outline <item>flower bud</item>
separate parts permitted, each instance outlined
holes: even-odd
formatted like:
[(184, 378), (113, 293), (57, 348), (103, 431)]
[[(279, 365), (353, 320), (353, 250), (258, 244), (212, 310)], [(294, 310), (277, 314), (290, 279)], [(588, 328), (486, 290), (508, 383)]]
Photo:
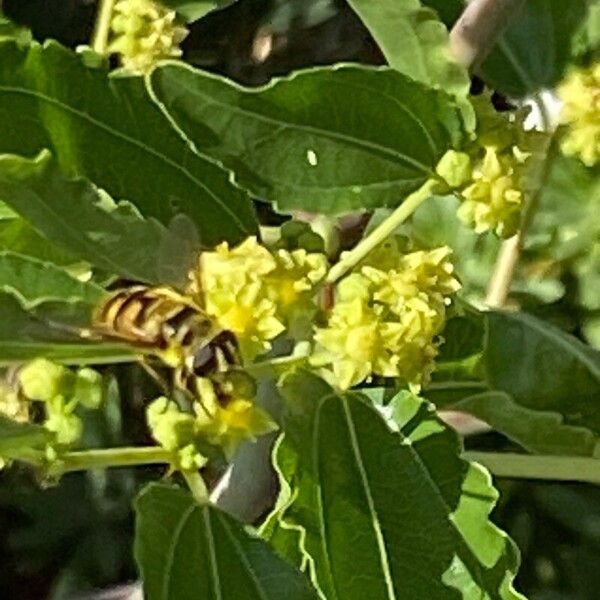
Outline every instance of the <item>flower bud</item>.
[(100, 407), (103, 397), (103, 383), (102, 376), (95, 370), (88, 368), (83, 368), (76, 372), (73, 393), (73, 399), (88, 409), (96, 409)]
[(471, 159), (469, 155), (465, 153), (453, 150), (449, 150), (444, 155), (437, 165), (436, 170), (437, 174), (441, 176), (451, 189), (459, 188), (470, 180), (472, 176), (472, 170)]
[(71, 372), (63, 366), (48, 360), (40, 358), (32, 361), (25, 365), (19, 372), (19, 381), (24, 395), (33, 400), (44, 401), (48, 402), (59, 394), (63, 394), (68, 391), (73, 382), (73, 376)]

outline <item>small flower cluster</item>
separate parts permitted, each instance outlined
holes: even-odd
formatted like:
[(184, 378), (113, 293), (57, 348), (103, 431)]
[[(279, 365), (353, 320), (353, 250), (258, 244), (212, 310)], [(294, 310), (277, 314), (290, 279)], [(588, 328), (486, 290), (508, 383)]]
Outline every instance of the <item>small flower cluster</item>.
[(4, 384), (0, 396), (0, 414), (18, 422), (28, 422), (30, 415), (30, 407), (33, 402), (42, 403), (45, 415), (43, 426), (54, 435), (54, 443), (58, 446), (66, 447), (75, 443), (80, 439), (83, 427), (81, 419), (75, 412), (77, 408), (97, 409), (103, 400), (103, 384), (101, 375), (89, 368), (84, 368), (74, 371), (45, 359), (35, 359), (18, 370), (18, 390)]
[(277, 426), (266, 412), (256, 405), (253, 399), (254, 393), (253, 386), (241, 385), (231, 377), (216, 386), (214, 382), (205, 378), (197, 378), (197, 399), (193, 404), (193, 412), (183, 411), (176, 402), (161, 397), (151, 403), (147, 410), (147, 421), (154, 439), (164, 448), (174, 453), (174, 464), (183, 471), (197, 470), (207, 462), (206, 454), (211, 446), (220, 448), (229, 459), (243, 440), (252, 440), (259, 436), (276, 430)]
[(591, 67), (572, 71), (558, 88), (558, 94), (563, 103), (561, 115), (561, 122), (567, 126), (566, 132), (562, 142), (562, 150), (566, 155), (579, 157), (586, 166), (591, 167), (598, 163), (600, 159), (600, 63), (595, 63)]
[(524, 114), (518, 114), (512, 122), (491, 111), (486, 104), (477, 104), (479, 121), (477, 142), (463, 152), (451, 150), (444, 155), (436, 167), (436, 171), (449, 187), (457, 192), (463, 202), (458, 211), (458, 218), (478, 233), (493, 231), (499, 236), (507, 238), (515, 234), (519, 226), (522, 207), (528, 198), (530, 183), (535, 179), (538, 153), (546, 139), (546, 135), (533, 131), (524, 131), (523, 126)]
[(324, 254), (308, 252), (302, 248), (291, 251), (280, 249), (271, 251), (259, 243), (255, 237), (251, 237), (232, 249), (227, 243), (220, 244), (214, 251), (201, 254), (199, 269), (200, 286), (203, 295), (202, 300), (208, 314), (212, 316), (226, 329), (236, 334), (245, 360), (251, 360), (260, 354), (270, 350), (272, 340), (285, 330), (292, 334), (304, 331), (303, 321), (308, 320), (315, 309), (314, 286), (325, 277), (327, 269), (327, 260)]
[(388, 244), (386, 255), (380, 257), (377, 249), (359, 266), (358, 270), (342, 280), (337, 286), (335, 303), (330, 312), (326, 327), (316, 329), (317, 350), (310, 360), (314, 366), (322, 367), (323, 374), (333, 383), (344, 390), (369, 379), (374, 375), (399, 378), (413, 386), (418, 386), (425, 382), (432, 371), (439, 341), (438, 337), (443, 327), (449, 296), (458, 290), (460, 285), (453, 275), (453, 267), (449, 260), (450, 250), (446, 247), (408, 253), (390, 252), (393, 246)]
[(121, 0), (114, 5), (115, 14), (111, 22), (111, 29), (114, 37), (109, 45), (109, 51), (120, 55), (122, 65), (127, 69), (134, 72), (141, 73), (148, 71), (160, 60), (179, 57), (183, 54), (178, 45), (184, 40), (188, 33), (186, 28), (178, 25), (176, 12), (166, 9), (159, 4), (150, 0)]

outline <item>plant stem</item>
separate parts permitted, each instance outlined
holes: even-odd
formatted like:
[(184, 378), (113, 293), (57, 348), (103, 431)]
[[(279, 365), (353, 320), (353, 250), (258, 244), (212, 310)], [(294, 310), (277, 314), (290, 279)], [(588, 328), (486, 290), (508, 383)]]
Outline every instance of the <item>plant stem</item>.
[(453, 27), (450, 36), (450, 48), (457, 62), (466, 68), (473, 69), (482, 62), (493, 47), (514, 15), (518, 12), (524, 0), (471, 0)]
[(326, 278), (327, 283), (334, 283), (342, 277), (364, 258), (376, 247), (392, 234), (397, 227), (405, 221), (422, 203), (433, 195), (435, 189), (439, 184), (438, 180), (428, 179), (420, 188), (407, 197), (397, 209), (374, 230), (351, 250), (343, 254), (342, 259), (331, 268)]
[(79, 471), (83, 470), (158, 464), (171, 464), (173, 457), (173, 453), (157, 446), (149, 447), (129, 447), (79, 451), (69, 452), (60, 457), (60, 472), (66, 472)]
[(587, 482), (600, 484), (600, 459), (577, 456), (539, 456), (518, 454), (477, 452), (464, 452), (463, 457), (468, 460), (477, 462), (489, 469), (493, 474), (500, 477), (550, 480), (561, 481), (570, 481)]
[(110, 31), (110, 25), (113, 11), (113, 7), (115, 0), (100, 0), (96, 20), (93, 36), (92, 37), (91, 46), (93, 50), (100, 54), (105, 54), (107, 50), (108, 39)]
[(209, 503), (209, 494), (205, 483), (199, 472), (195, 471), (181, 471), (192, 494), (198, 503), (203, 505)]

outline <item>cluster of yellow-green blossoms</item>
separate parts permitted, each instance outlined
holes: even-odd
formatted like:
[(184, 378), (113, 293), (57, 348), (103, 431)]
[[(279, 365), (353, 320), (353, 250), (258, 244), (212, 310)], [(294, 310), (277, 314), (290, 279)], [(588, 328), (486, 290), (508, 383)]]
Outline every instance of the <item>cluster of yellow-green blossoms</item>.
[(518, 231), (522, 206), (525, 198), (521, 179), (523, 166), (530, 155), (521, 152), (517, 146), (512, 146), (503, 152), (491, 145), (483, 149), (484, 155), (472, 168), (470, 184), (461, 190), (462, 202), (458, 210), (459, 218), (478, 233), (483, 233), (490, 230), (502, 237), (509, 237)]
[(374, 375), (397, 378), (416, 388), (428, 380), (439, 343), (438, 337), (443, 328), (449, 296), (458, 290), (460, 285), (453, 275), (453, 267), (449, 259), (451, 251), (446, 247), (403, 254), (390, 252), (394, 247), (389, 245), (385, 257), (378, 258), (377, 250), (359, 266), (358, 270), (342, 280), (337, 286), (335, 302), (329, 314), (326, 327), (317, 329), (315, 334), (316, 350), (311, 359), (313, 365), (322, 368), (323, 375), (342, 390), (368, 380)]
[(292, 334), (298, 327), (298, 320), (314, 311), (314, 286), (323, 279), (327, 271), (327, 259), (322, 253), (310, 253), (302, 249), (290, 251), (282, 249), (271, 251), (259, 243), (255, 237), (250, 237), (232, 249), (226, 242), (218, 246), (215, 251), (202, 253), (199, 266), (200, 282), (205, 310), (224, 328), (237, 335), (244, 360), (251, 360), (259, 354), (270, 351), (272, 340), (286, 330)]
[(81, 418), (75, 412), (79, 406), (89, 409), (95, 409), (99, 407), (102, 401), (103, 395), (102, 377), (95, 370), (84, 368), (74, 371), (45, 359), (36, 359), (23, 367), (19, 372), (19, 380), (21, 392), (28, 400), (42, 402), (46, 416), (43, 426), (54, 434), (56, 444), (60, 446), (67, 446), (75, 443), (80, 439), (83, 429)]
[(169, 10), (151, 0), (119, 0), (114, 7), (114, 15), (111, 22), (112, 39), (109, 45), (109, 51), (120, 55), (122, 66), (131, 71), (141, 73), (148, 71), (160, 60), (180, 57), (182, 53), (179, 44), (184, 40), (188, 33), (186, 28), (178, 24), (175, 11)]
[(561, 147), (566, 155), (579, 157), (586, 166), (593, 167), (600, 159), (600, 63), (596, 63), (590, 67), (572, 71), (558, 88), (558, 94), (563, 103), (561, 114), (561, 122), (567, 126)]
[(199, 378), (197, 382), (198, 394), (197, 400), (193, 404), (193, 412), (185, 412), (174, 402), (162, 397), (151, 403), (147, 410), (147, 421), (153, 437), (162, 447), (174, 453), (174, 465), (184, 471), (196, 470), (208, 462), (205, 453), (208, 445), (220, 448), (229, 459), (243, 440), (253, 440), (257, 437), (276, 430), (277, 426), (266, 412), (254, 403), (253, 398), (240, 395), (225, 385), (224, 390), (231, 392), (225, 402), (217, 394), (214, 383), (208, 379)]

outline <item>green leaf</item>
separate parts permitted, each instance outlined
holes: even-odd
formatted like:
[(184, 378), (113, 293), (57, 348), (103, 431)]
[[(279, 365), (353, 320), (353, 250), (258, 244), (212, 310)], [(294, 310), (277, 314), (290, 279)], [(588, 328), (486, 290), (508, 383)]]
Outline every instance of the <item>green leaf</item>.
[(600, 216), (597, 207), (600, 202), (600, 168), (586, 168), (579, 160), (558, 155), (553, 161), (548, 180), (541, 192), (538, 209), (528, 239), (528, 245), (533, 248), (540, 247), (555, 260), (567, 260), (586, 253), (592, 244), (600, 239)]
[(303, 575), (287, 564), (272, 551), (265, 542), (253, 536), (231, 517), (215, 507), (198, 504), (189, 493), (166, 485), (150, 484), (141, 492), (136, 502), (137, 521), (136, 530), (135, 553), (144, 584), (145, 597), (149, 600), (235, 600), (239, 599), (250, 600), (286, 599), (291, 600), (317, 600), (317, 595)]
[(599, 456), (600, 452), (600, 438), (587, 428), (565, 425), (563, 416), (555, 412), (530, 410), (517, 403), (506, 393), (492, 391), (468, 396), (446, 408), (468, 413), (489, 424), (493, 424), (493, 428), (502, 433), (531, 453), (555, 455)]
[[(465, 315), (450, 320), (444, 334), (446, 341), (442, 346), (437, 371), (423, 394), (440, 409), (466, 412), (482, 420), (530, 452), (544, 454), (594, 456), (598, 454), (598, 414), (600, 395), (600, 353), (543, 321), (522, 313), (486, 312), (481, 314), (469, 308)], [(581, 406), (587, 406), (587, 415), (576, 414)], [(471, 359), (480, 357), (480, 364), (474, 363)]]
[(189, 22), (193, 22), (201, 18), (210, 12), (217, 9), (223, 8), (234, 2), (234, 0), (161, 0), (161, 4), (174, 9)]
[[(122, 362), (132, 362), (138, 359), (132, 349), (121, 344), (109, 343), (95, 343), (83, 340), (72, 332), (58, 326), (51, 326), (44, 319), (24, 310), (14, 296), (0, 293), (0, 363), (0, 367), (5, 367), (15, 363), (42, 357), (68, 364), (82, 365), (87, 364), (110, 364)], [(55, 307), (60, 317), (65, 315), (65, 304)]]
[(19, 216), (7, 206), (4, 202), (0, 201), (0, 221), (8, 221), (16, 219)]
[(3, 15), (0, 9), (0, 41), (9, 40), (14, 40), (21, 45), (29, 44), (32, 40), (32, 36), (31, 31), (24, 27), (16, 24), (11, 21)]
[(82, 282), (69, 275), (67, 271), (56, 265), (13, 253), (0, 251), (0, 290), (15, 296), (25, 310), (30, 310), (42, 304), (50, 302), (79, 303), (94, 306), (101, 300), (105, 292), (102, 288), (90, 282)]
[[(564, 0), (527, 0), (512, 20), (509, 26), (495, 48), (479, 70), (488, 85), (501, 92), (512, 96), (521, 97), (547, 87), (553, 87), (563, 76), (577, 50), (576, 38), (592, 4), (587, 0), (571, 0), (566, 11)], [(451, 26), (462, 11), (466, 2), (462, 0), (424, 0), (424, 4), (437, 9), (447, 25)]]
[(77, 262), (77, 258), (65, 249), (55, 244), (53, 244), (39, 234), (32, 226), (11, 210), (12, 217), (4, 220), (0, 219), (0, 249), (12, 251), (24, 255), (29, 256), (60, 265), (71, 265)]
[(79, 56), (53, 42), (41, 46), (35, 43), (28, 49), (22, 49), (11, 43), (0, 44), (0, 151), (32, 156), (49, 147), (65, 174), (83, 176), (105, 190), (113, 197), (132, 201), (146, 217), (154, 217), (166, 224), (177, 213), (186, 213), (197, 224), (204, 243), (211, 245), (223, 239), (237, 241), (257, 230), (252, 206), (247, 196), (230, 182), (228, 174), (208, 160), (191, 152), (150, 100), (141, 77), (110, 76), (102, 69), (90, 69), (83, 65)]
[(164, 227), (154, 219), (144, 219), (128, 204), (115, 205), (106, 194), (102, 194), (85, 179), (71, 179), (64, 176), (49, 152), (43, 151), (34, 160), (11, 155), (0, 155), (0, 195), (5, 198), (7, 204), (49, 240), (66, 248), (74, 255), (110, 273), (134, 280), (156, 282), (160, 280), (158, 273), (160, 241), (167, 235)]
[(20, 451), (38, 448), (42, 448), (53, 439), (53, 434), (46, 429), (38, 425), (29, 424), (16, 422), (0, 414), (0, 456), (7, 458), (13, 456)]
[(490, 312), (486, 314), (487, 330), (485, 345), (484, 362), (487, 382), (490, 388), (506, 392), (521, 406), (535, 410), (558, 412), (564, 416), (565, 424), (586, 427), (600, 433), (600, 353), (551, 325), (524, 313)]
[(285, 435), (277, 456), (279, 468), (292, 490), (292, 497), (281, 517), (289, 526), (302, 527), (303, 533), (302, 548), (308, 558), (312, 576), (328, 600), (411, 598), (449, 599), (454, 598), (522, 598), (511, 586), (517, 563), (516, 551), (511, 541), (488, 521), (488, 514), (498, 497), (484, 469), (460, 459), (460, 445), (456, 434), (441, 424), (426, 404), (409, 394), (401, 394), (393, 405), (398, 410), (401, 432), (391, 418), (386, 422), (363, 396), (353, 393), (339, 394), (316, 376), (301, 371), (285, 378), (282, 391), (286, 400)]
[(220, 161), (234, 172), (238, 182), (260, 198), (275, 202), (282, 211), (301, 209), (329, 213), (340, 213), (356, 209), (398, 205), (409, 192), (419, 187), (431, 174), (438, 161), (450, 146), (461, 143), (464, 127), (455, 101), (444, 92), (430, 89), (391, 69), (341, 66), (299, 72), (259, 89), (245, 89), (227, 80), (180, 63), (167, 63), (152, 72), (148, 80), (154, 98), (197, 151)]
[(384, 54), (390, 66), (417, 81), (423, 82), (431, 87), (438, 87), (458, 96), (466, 97), (470, 87), (470, 79), (466, 70), (455, 62), (450, 55), (448, 31), (435, 12), (423, 7), (419, 0), (381, 0), (377, 3), (370, 0), (349, 0), (349, 4), (359, 16), (371, 33)]

